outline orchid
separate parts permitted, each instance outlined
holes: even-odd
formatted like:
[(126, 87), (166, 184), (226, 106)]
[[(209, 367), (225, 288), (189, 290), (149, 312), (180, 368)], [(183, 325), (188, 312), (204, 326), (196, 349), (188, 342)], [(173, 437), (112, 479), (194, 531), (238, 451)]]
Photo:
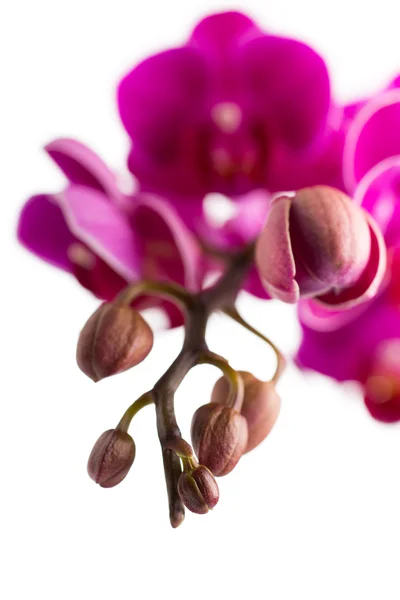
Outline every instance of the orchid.
[[(341, 166), (344, 121), (342, 112), (331, 97), (329, 75), (323, 59), (310, 47), (299, 41), (263, 32), (255, 22), (239, 12), (227, 12), (208, 16), (196, 26), (185, 44), (147, 58), (124, 77), (118, 88), (118, 102), (121, 119), (133, 143), (127, 164), (143, 189), (171, 196), (188, 224), (207, 239), (213, 235), (209, 223), (204, 227), (203, 197), (218, 192), (245, 205), (245, 194), (261, 188), (273, 192), (296, 189), (310, 185), (325, 184), (343, 188)], [(254, 216), (253, 221), (261, 229), (265, 219)], [(231, 225), (240, 222), (240, 210)], [(250, 201), (247, 212), (253, 209)], [(223, 231), (219, 239), (223, 245)]]
[[(137, 412), (154, 404), (165, 475), (171, 526), (178, 527), (184, 519), (185, 508), (202, 515), (217, 506), (220, 491), (215, 478), (230, 474), (244, 456), (270, 435), (280, 410), (278, 387), (286, 362), (276, 344), (250, 324), (238, 313), (237, 299), (243, 289), (266, 300), (271, 297), (290, 303), (299, 301), (305, 336), (298, 360), (342, 380), (356, 374), (377, 414), (391, 395), (400, 406), (397, 373), (386, 338), (397, 335), (392, 323), (400, 298), (394, 275), (397, 267), (399, 173), (400, 157), (392, 158), (395, 143), (388, 133), (383, 144), (377, 139), (382, 124), (400, 114), (386, 98), (400, 92), (393, 87), (379, 95), (379, 107), (372, 113), (365, 100), (341, 107), (331, 97), (329, 75), (324, 61), (313, 49), (299, 41), (265, 33), (251, 19), (235, 11), (208, 16), (197, 25), (185, 44), (146, 59), (125, 76), (118, 86), (119, 111), (132, 145), (127, 163), (138, 184), (134, 195), (121, 192), (115, 175), (92, 150), (72, 139), (57, 139), (45, 147), (48, 154), (68, 180), (62, 192), (34, 195), (22, 209), (17, 230), (20, 242), (38, 257), (69, 273), (102, 302), (79, 333), (76, 361), (82, 372), (96, 382), (134, 368), (151, 354), (154, 334), (146, 320), (146, 308), (157, 307), (167, 315), (170, 327), (184, 325), (184, 340), (181, 351), (164, 374), (128, 407), (114, 428), (108, 430), (96, 441), (88, 463), (88, 475), (103, 488), (121, 484), (135, 461), (136, 445), (128, 431)], [(220, 311), (269, 345), (276, 356), (275, 374), (265, 382), (250, 373), (233, 369), (226, 359), (210, 350), (205, 337), (211, 314)], [(190, 444), (182, 437), (175, 413), (175, 392), (191, 369), (200, 364), (210, 364), (222, 373), (211, 395), (193, 415)], [(372, 318), (374, 349), (363, 362), (347, 357), (351, 348), (342, 335)], [(219, 201), (228, 205), (228, 213), (218, 214)], [(379, 110), (389, 110), (388, 117), (379, 117)], [(381, 313), (385, 326), (374, 317)], [(324, 324), (318, 332), (312, 323)], [(332, 351), (340, 350), (332, 361)]]
[(344, 150), (344, 174), (348, 189), (353, 192), (354, 202), (373, 216), (383, 233), (388, 250), (389, 260), (386, 275), (377, 295), (361, 306), (338, 312), (325, 310), (313, 300), (301, 301), (299, 309), (299, 315), (303, 330), (303, 340), (297, 356), (298, 363), (305, 368), (310, 368), (341, 381), (351, 380), (356, 381), (362, 386), (366, 406), (374, 418), (388, 422), (400, 420), (400, 378), (394, 357), (398, 353), (400, 334), (399, 287), (400, 211), (400, 89), (395, 79), (388, 89), (365, 103), (356, 114), (349, 128)]
[[(199, 246), (174, 209), (169, 203), (153, 195), (141, 194), (131, 197), (125, 195), (118, 189), (116, 177), (97, 155), (84, 145), (72, 139), (58, 139), (47, 145), (46, 151), (67, 177), (69, 183), (61, 193), (36, 195), (28, 200), (21, 213), (18, 228), (18, 238), (24, 246), (42, 259), (75, 276), (80, 283), (97, 297), (103, 300), (112, 300), (128, 283), (145, 279), (176, 282), (192, 290), (200, 289), (203, 273)], [(144, 295), (135, 304), (140, 307), (161, 306), (165, 311), (171, 326), (180, 326), (183, 321), (182, 313), (172, 304), (161, 298), (151, 298)]]

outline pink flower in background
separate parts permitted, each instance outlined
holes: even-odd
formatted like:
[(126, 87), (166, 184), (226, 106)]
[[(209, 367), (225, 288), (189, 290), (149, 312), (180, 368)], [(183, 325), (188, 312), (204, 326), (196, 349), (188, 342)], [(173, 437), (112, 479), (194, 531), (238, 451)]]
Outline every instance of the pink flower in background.
[(303, 329), (303, 339), (297, 359), (302, 366), (316, 370), (340, 381), (355, 380), (361, 383), (364, 389), (366, 407), (375, 418), (385, 421), (400, 420), (400, 372), (394, 368), (393, 356), (398, 352), (400, 340), (400, 118), (400, 92), (396, 80), (387, 90), (366, 103), (356, 114), (350, 126), (344, 149), (344, 171), (346, 183), (356, 202), (369, 212), (379, 224), (384, 235), (390, 258), (386, 278), (378, 296), (364, 305), (344, 312), (331, 312), (319, 307), (314, 300), (301, 302), (299, 313)]
[[(122, 193), (114, 174), (93, 151), (73, 139), (57, 139), (45, 148), (68, 181), (59, 193), (41, 193), (30, 198), (22, 209), (18, 225), (18, 239), (30, 252), (71, 275), (103, 302), (88, 319), (79, 336), (76, 358), (82, 372), (96, 382), (135, 367), (146, 359), (153, 345), (154, 333), (139, 311), (153, 307), (163, 310), (171, 327), (185, 325), (182, 347), (163, 374), (128, 406), (114, 429), (108, 429), (97, 441), (87, 463), (89, 475), (104, 488), (119, 484), (134, 462), (136, 445), (128, 431), (138, 411), (153, 403), (167, 489), (170, 524), (176, 529), (183, 521), (186, 509), (205, 515), (220, 498), (214, 477), (227, 475), (245, 453), (268, 436), (280, 410), (279, 387), (287, 360), (273, 340), (244, 319), (236, 305), (243, 290), (261, 298), (298, 304), (303, 336), (296, 363), (342, 381), (357, 381), (363, 391), (365, 406), (374, 418), (387, 422), (400, 421), (400, 89), (398, 78), (371, 99), (362, 99), (340, 107), (332, 101), (326, 64), (312, 48), (298, 41), (265, 33), (249, 18), (235, 11), (203, 18), (183, 45), (149, 57), (127, 74), (118, 86), (120, 116), (131, 141), (128, 165), (137, 182), (135, 194)], [(225, 357), (214, 352), (207, 338), (210, 320), (216, 312), (222, 313), (265, 343), (275, 356), (275, 369), (266, 381), (257, 380), (251, 372), (236, 371)], [(182, 436), (175, 409), (175, 393), (192, 368), (205, 364), (219, 369), (223, 377), (192, 418), (192, 447)], [(262, 432), (249, 446), (247, 432)], [(224, 389), (214, 393), (221, 380)]]
[(136, 67), (121, 81), (118, 94), (119, 108), (123, 123), (132, 141), (128, 164), (143, 189), (170, 195), (177, 201), (182, 215), (191, 225), (202, 220), (202, 200), (207, 193), (218, 192), (233, 198), (255, 189), (263, 188), (273, 192), (296, 189), (307, 185), (324, 184), (342, 187), (341, 170), (342, 134), (340, 130), (340, 111), (331, 102), (329, 77), (325, 63), (313, 49), (298, 41), (265, 33), (249, 18), (237, 12), (227, 12), (207, 17), (197, 25), (185, 45), (151, 56)]
[[(177, 282), (192, 290), (199, 289), (203, 275), (199, 248), (172, 206), (158, 197), (147, 194), (139, 194), (133, 197), (126, 197), (118, 189), (114, 175), (101, 160), (88, 148), (76, 141), (68, 139), (59, 139), (48, 145), (46, 150), (68, 178), (70, 184), (59, 194), (39, 194), (29, 199), (23, 208), (19, 219), (18, 232), (19, 239), (24, 246), (44, 260), (74, 275), (81, 284), (101, 299), (110, 300), (130, 282), (142, 279), (152, 279)], [(181, 312), (172, 304), (159, 299), (145, 298), (138, 301), (141, 308), (157, 305), (165, 308), (172, 327), (183, 323)]]

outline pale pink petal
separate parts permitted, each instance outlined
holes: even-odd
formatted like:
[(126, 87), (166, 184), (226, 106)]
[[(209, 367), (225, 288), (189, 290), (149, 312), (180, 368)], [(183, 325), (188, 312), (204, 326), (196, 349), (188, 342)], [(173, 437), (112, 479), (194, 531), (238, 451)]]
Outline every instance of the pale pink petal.
[(299, 300), (299, 286), (295, 280), (296, 270), (289, 232), (289, 215), (293, 199), (282, 195), (272, 203), (266, 227), (261, 234), (256, 247), (256, 261), (262, 282), (270, 295), (285, 302), (294, 303)]
[(118, 207), (111, 203), (103, 193), (87, 187), (74, 185), (69, 187), (63, 192), (57, 195), (57, 201), (62, 210), (69, 228), (74, 235), (86, 243), (88, 247), (122, 277), (128, 280), (136, 279), (139, 272), (140, 263), (137, 254), (137, 241), (128, 218)]
[(345, 145), (343, 159), (343, 164), (345, 184), (350, 192), (354, 191), (357, 185), (370, 169), (386, 158), (400, 154), (400, 89), (396, 88), (379, 95), (364, 106), (359, 112), (349, 128)]
[(72, 184), (83, 185), (102, 191), (107, 196), (118, 201), (120, 198), (121, 194), (117, 186), (115, 175), (99, 157), (89, 148), (76, 140), (67, 138), (61, 138), (53, 141), (45, 146), (46, 151), (64, 173)]

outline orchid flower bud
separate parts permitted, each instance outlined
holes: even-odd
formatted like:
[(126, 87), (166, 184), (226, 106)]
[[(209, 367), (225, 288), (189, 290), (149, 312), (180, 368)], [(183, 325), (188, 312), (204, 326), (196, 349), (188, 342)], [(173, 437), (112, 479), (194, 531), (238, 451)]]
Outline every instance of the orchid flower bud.
[(77, 363), (81, 370), (89, 377), (96, 382), (104, 378), (124, 371), (136, 365), (145, 359), (153, 346), (153, 333), (147, 323), (137, 311), (126, 305), (118, 305), (111, 303), (103, 303), (89, 319), (80, 333), (77, 349)]
[(265, 227), (259, 238), (256, 250), (256, 262), (265, 288), (271, 296), (289, 303), (295, 303), (302, 297), (316, 297), (320, 303), (337, 308), (351, 306), (375, 295), (385, 273), (386, 261), (386, 250), (382, 235), (374, 220), (345, 194), (333, 188), (321, 186), (299, 190), (293, 197), (281, 196), (273, 201)]
[(94, 445), (88, 461), (88, 473), (91, 478), (102, 487), (107, 488), (117, 485), (125, 478), (134, 460), (136, 450), (134, 441), (128, 433), (117, 429), (112, 429), (103, 433)]
[[(258, 380), (252, 373), (239, 371), (239, 373), (244, 384), (244, 394), (243, 403), (240, 411), (247, 421), (248, 431), (248, 439), (245, 451), (247, 453), (261, 443), (268, 436), (278, 417), (281, 403), (273, 382), (266, 382)], [(225, 377), (221, 377), (215, 384), (212, 394), (211, 402), (224, 405), (229, 400), (229, 385)]]
[(227, 474), (235, 467), (246, 448), (248, 435), (246, 419), (237, 411), (229, 407), (215, 404), (207, 404), (200, 407), (193, 416), (191, 429), (192, 443), (200, 463), (208, 467), (215, 476), (222, 476)]
[(183, 473), (180, 477), (178, 483), (178, 491), (181, 498), (186, 507), (191, 511), (198, 514), (205, 514), (217, 504), (219, 499), (219, 491), (217, 483), (213, 475), (209, 469), (203, 465), (199, 465), (191, 471)]

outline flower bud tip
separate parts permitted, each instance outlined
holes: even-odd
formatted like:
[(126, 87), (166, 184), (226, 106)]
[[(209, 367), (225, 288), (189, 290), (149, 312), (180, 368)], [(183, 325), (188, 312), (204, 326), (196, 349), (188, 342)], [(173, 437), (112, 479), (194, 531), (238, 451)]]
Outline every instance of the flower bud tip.
[(103, 433), (94, 445), (88, 461), (88, 473), (91, 478), (102, 487), (113, 487), (118, 484), (124, 479), (133, 463), (136, 451), (134, 439), (127, 433), (114, 428)]

